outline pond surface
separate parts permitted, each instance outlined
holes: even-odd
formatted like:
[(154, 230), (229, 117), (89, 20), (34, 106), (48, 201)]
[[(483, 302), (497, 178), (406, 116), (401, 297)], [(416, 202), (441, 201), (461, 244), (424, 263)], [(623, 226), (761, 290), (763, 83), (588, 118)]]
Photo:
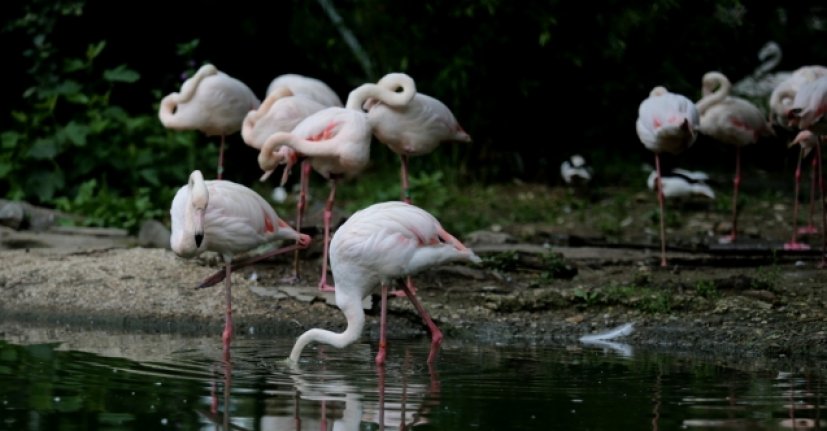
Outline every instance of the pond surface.
[(404, 429), (443, 430), (698, 430), (743, 429), (777, 430), (825, 428), (824, 377), (802, 369), (760, 369), (738, 370), (702, 361), (637, 351), (628, 346), (565, 346), (550, 348), (457, 345), (446, 339), (434, 368), (427, 367), (428, 340), (390, 340), (386, 367), (378, 369), (373, 362), (376, 344), (366, 342), (343, 349), (309, 347), (296, 368), (282, 363), (295, 339), (235, 339), (229, 363), (222, 359), (220, 338), (191, 338), (169, 335), (46, 332), (21, 336), (0, 330), (0, 393), (0, 429), (19, 430), (155, 429), (254, 430), (359, 430)]

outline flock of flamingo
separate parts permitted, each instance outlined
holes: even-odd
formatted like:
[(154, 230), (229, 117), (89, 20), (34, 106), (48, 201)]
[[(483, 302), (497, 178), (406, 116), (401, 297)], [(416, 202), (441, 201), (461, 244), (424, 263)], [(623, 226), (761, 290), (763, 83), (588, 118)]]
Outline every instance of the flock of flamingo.
[[(380, 343), (375, 362), (383, 365), (386, 353), (386, 312), (389, 281), (406, 277), (400, 296), (407, 296), (430, 329), (433, 344), (427, 361), (432, 364), (443, 336), (416, 296), (410, 277), (428, 267), (454, 261), (480, 263), (480, 258), (440, 226), (440, 222), (428, 212), (412, 204), (408, 183), (408, 157), (428, 154), (444, 141), (471, 142), (470, 136), (462, 129), (450, 109), (437, 99), (418, 92), (413, 78), (403, 73), (390, 73), (375, 83), (364, 83), (350, 92), (345, 104), (329, 86), (317, 79), (294, 74), (281, 75), (271, 82), (262, 103), (248, 86), (207, 63), (182, 84), (180, 91), (165, 96), (160, 103), (159, 118), (165, 127), (175, 130), (198, 130), (209, 136), (221, 136), (217, 180), (206, 180), (199, 169), (190, 174), (188, 184), (178, 189), (171, 206), (171, 248), (175, 254), (188, 259), (209, 250), (223, 256), (224, 271), (201, 285), (225, 281), (226, 309), (222, 339), (226, 359), (233, 335), (231, 277), (235, 257), (269, 245), (269, 251), (254, 253), (243, 265), (295, 250), (292, 281), (299, 280), (298, 251), (308, 246), (312, 238), (300, 232), (311, 170), (329, 180), (330, 192), (324, 209), (324, 244), (319, 290), (335, 292), (336, 303), (347, 319), (347, 328), (341, 333), (312, 328), (299, 337), (288, 360), (297, 362), (305, 345), (316, 341), (342, 348), (358, 339), (365, 321), (362, 300), (379, 284), (381, 291)], [(371, 142), (374, 137), (401, 157), (402, 201), (376, 203), (355, 213), (330, 236), (330, 226), (337, 181), (359, 175), (368, 165)], [(222, 179), (225, 137), (240, 131), (245, 144), (260, 150), (257, 160), (265, 181), (278, 166), (283, 165), (282, 186), (293, 166), (300, 163), (300, 185), (295, 225), (290, 227), (258, 193), (241, 184)], [(295, 241), (295, 245), (279, 248), (271, 247), (281, 240)], [(336, 287), (328, 283), (328, 260)]]
[[(738, 193), (741, 180), (741, 147), (757, 143), (762, 138), (775, 135), (775, 127), (797, 133), (788, 146), (800, 145), (801, 149), (795, 176), (795, 196), (792, 240), (784, 244), (785, 249), (796, 250), (809, 249), (808, 245), (798, 241), (797, 235), (802, 232), (813, 233), (817, 231), (812, 224), (797, 230), (798, 196), (802, 160), (815, 147), (816, 153), (813, 162), (814, 178), (818, 177), (821, 193), (823, 250), (827, 252), (827, 219), (824, 215), (824, 192), (821, 165), (820, 142), (827, 129), (827, 67), (807, 65), (791, 72), (767, 74), (780, 57), (780, 51), (776, 44), (769, 43), (758, 56), (774, 60), (759, 67), (751, 78), (733, 86), (724, 74), (713, 70), (702, 77), (702, 98), (695, 103), (683, 95), (670, 92), (663, 86), (654, 87), (647, 98), (640, 103), (636, 125), (637, 134), (643, 145), (655, 154), (655, 172), (650, 181), (658, 196), (660, 216), (661, 266), (667, 266), (664, 218), (664, 195), (672, 185), (664, 181), (661, 170), (660, 153), (680, 154), (692, 146), (699, 133), (735, 147), (735, 173), (733, 181), (732, 210), (732, 226), (730, 235), (720, 239), (725, 244), (737, 239), (737, 209)], [(733, 87), (753, 97), (768, 97), (769, 112), (765, 114), (758, 106), (746, 99), (733, 94)], [(693, 190), (711, 197), (711, 191), (701, 187)], [(821, 266), (827, 265), (827, 256), (823, 252)]]

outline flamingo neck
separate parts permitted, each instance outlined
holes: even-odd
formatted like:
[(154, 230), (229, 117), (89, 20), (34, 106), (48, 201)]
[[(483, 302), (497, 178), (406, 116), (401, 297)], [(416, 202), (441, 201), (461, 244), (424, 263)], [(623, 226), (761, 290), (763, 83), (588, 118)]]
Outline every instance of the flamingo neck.
[(342, 308), (347, 320), (347, 328), (341, 333), (337, 333), (323, 329), (315, 328), (309, 330), (302, 334), (297, 340), (289, 356), (289, 360), (295, 363), (299, 359), (303, 349), (310, 343), (314, 342), (327, 344), (337, 348), (343, 348), (351, 344), (358, 339), (362, 332), (365, 321), (365, 316), (361, 304), (361, 299)]
[(192, 99), (201, 81), (208, 77), (219, 73), (216, 67), (211, 64), (206, 64), (197, 71), (195, 75), (185, 81), (182, 85), (181, 90), (177, 97), (177, 103), (184, 103)]
[(731, 84), (729, 81), (723, 74), (716, 72), (709, 72), (704, 76), (703, 83), (704, 92), (709, 91), (709, 93), (704, 95), (696, 104), (697, 111), (702, 115), (711, 107), (721, 102), (730, 94)]
[(346, 105), (346, 109), (363, 110), (363, 106), (368, 99), (375, 99), (379, 102), (384, 103), (392, 107), (401, 107), (407, 105), (413, 98), (416, 94), (416, 86), (414, 81), (409, 75), (402, 73), (393, 73), (386, 75), (375, 84), (368, 83), (360, 86), (349, 93)]

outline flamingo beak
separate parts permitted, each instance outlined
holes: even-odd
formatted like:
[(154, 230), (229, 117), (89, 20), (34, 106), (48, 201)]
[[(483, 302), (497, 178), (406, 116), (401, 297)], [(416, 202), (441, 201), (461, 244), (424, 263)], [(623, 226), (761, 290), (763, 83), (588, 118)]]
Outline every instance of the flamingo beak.
[(197, 248), (201, 248), (200, 247), (203, 241), (204, 235), (204, 209), (196, 209), (195, 220), (194, 238)]

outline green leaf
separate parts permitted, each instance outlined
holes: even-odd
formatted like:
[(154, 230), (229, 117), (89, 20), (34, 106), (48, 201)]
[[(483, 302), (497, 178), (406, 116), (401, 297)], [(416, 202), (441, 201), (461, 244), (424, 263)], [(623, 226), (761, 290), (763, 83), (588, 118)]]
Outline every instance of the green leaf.
[(11, 114), (14, 119), (18, 122), (23, 123), (27, 123), (28, 119), (28, 117), (26, 113), (21, 111), (12, 111)]
[(140, 78), (140, 74), (134, 70), (128, 68), (123, 64), (112, 69), (108, 69), (104, 71), (104, 79), (110, 82), (121, 82), (132, 83), (136, 81)]
[(12, 164), (9, 162), (4, 161), (0, 161), (0, 178), (5, 178), (12, 170)]
[(82, 88), (78, 82), (71, 80), (65, 80), (55, 87), (54, 92), (59, 95), (63, 95), (65, 96), (75, 94), (80, 92)]
[(80, 59), (74, 58), (65, 61), (63, 66), (64, 72), (69, 73), (84, 69), (86, 67), (86, 63)]
[(87, 50), (86, 55), (88, 60), (90, 61), (97, 57), (102, 51), (106, 45), (106, 41), (101, 41), (96, 44), (90, 44)]
[(78, 92), (79, 93), (74, 93), (66, 95), (66, 100), (72, 103), (83, 105), (88, 105), (91, 99), (85, 94)]
[(59, 146), (55, 139), (51, 137), (46, 138), (40, 138), (36, 139), (27, 153), (27, 157), (35, 159), (49, 159), (54, 157), (58, 154)]
[(64, 188), (64, 179), (61, 171), (51, 171), (37, 170), (29, 174), (25, 181), (27, 190), (29, 195), (34, 195), (38, 198), (40, 202), (48, 202), (55, 194), (58, 190)]
[(3, 150), (8, 150), (12, 149), (16, 147), (20, 137), (20, 133), (13, 131), (5, 131), (0, 136), (0, 148), (5, 149)]
[(62, 131), (70, 142), (76, 146), (81, 147), (85, 146), (87, 142), (88, 126), (79, 124), (74, 121), (70, 121), (63, 129)]

